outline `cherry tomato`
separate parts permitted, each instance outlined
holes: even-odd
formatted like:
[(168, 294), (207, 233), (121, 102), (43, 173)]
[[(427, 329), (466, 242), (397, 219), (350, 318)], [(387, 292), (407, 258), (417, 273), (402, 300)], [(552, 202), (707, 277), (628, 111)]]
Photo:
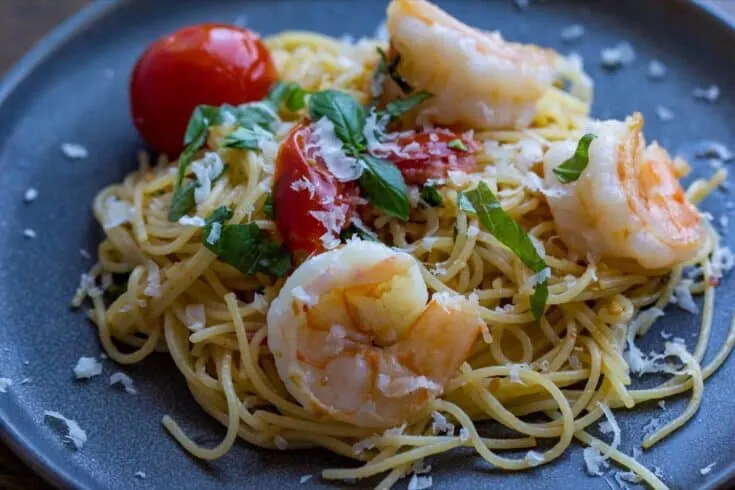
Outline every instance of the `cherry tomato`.
[(356, 182), (339, 182), (328, 170), (316, 147), (308, 144), (311, 134), (311, 128), (305, 124), (299, 124), (293, 128), (279, 149), (276, 164), (273, 198), (276, 225), (286, 244), (292, 252), (300, 252), (307, 255), (324, 251), (330, 240), (338, 240), (340, 232), (349, 224), (351, 216), (355, 208), (358, 191)]
[(184, 28), (153, 43), (143, 54), (136, 64), (130, 80), (130, 98), (133, 121), (144, 139), (153, 149), (175, 156), (181, 151), (187, 123), (195, 107), (200, 104), (219, 105), (226, 103), (233, 105), (262, 99), (279, 76), (267, 49), (257, 35), (246, 29), (233, 26), (217, 24), (202, 24)]
[(386, 155), (400, 170), (407, 184), (412, 185), (422, 185), (429, 179), (447, 178), (449, 171), (461, 171), (469, 173), (477, 170), (477, 161), (474, 153), (479, 149), (479, 145), (470, 138), (463, 137), (447, 129), (431, 129), (400, 138), (397, 142), (398, 146), (403, 149), (400, 154), (392, 153)]

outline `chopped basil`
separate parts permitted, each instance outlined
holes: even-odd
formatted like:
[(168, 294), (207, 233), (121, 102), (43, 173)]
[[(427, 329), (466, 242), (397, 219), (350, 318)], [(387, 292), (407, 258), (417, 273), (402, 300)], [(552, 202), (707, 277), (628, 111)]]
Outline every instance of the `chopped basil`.
[(362, 222), (353, 219), (348, 227), (341, 232), (340, 237), (344, 242), (356, 235), (361, 239), (367, 241), (379, 242), (380, 241), (376, 233), (369, 229)]
[(398, 67), (401, 57), (397, 54), (392, 60), (388, 60), (387, 55), (383, 49), (377, 48), (378, 52), (381, 58), (379, 66), (396, 84), (404, 94), (410, 93), (413, 89), (409, 83), (398, 73)]
[(378, 158), (368, 154), (364, 154), (359, 157), (364, 169), (359, 182), (369, 201), (387, 214), (398, 218), (404, 221), (408, 219), (410, 208), (405, 181), (399, 169), (391, 161)]
[(469, 151), (467, 147), (463, 141), (461, 139), (457, 138), (457, 139), (452, 140), (447, 144), (448, 148), (466, 152)]
[(434, 95), (425, 91), (421, 91), (406, 97), (392, 101), (386, 104), (385, 108), (382, 110), (389, 115), (391, 120), (397, 119), (405, 113), (410, 111)]
[(267, 100), (274, 104), (275, 107), (279, 107), (282, 103), (290, 112), (296, 112), (304, 108), (306, 104), (306, 99), (308, 92), (303, 89), (297, 84), (293, 82), (278, 81), (273, 87), (268, 95)]
[(365, 150), (366, 144), (363, 132), (366, 116), (365, 110), (353, 97), (346, 93), (334, 90), (327, 90), (312, 94), (309, 99), (309, 113), (313, 121), (317, 121), (325, 117), (333, 123), (336, 136), (344, 143), (347, 150), (354, 154)]
[(168, 216), (168, 220), (172, 222), (176, 222), (181, 218), (186, 215), (196, 206), (195, 197), (195, 189), (197, 185), (195, 181), (189, 181), (178, 187), (174, 191), (171, 203), (169, 207)]
[[(514, 252), (524, 265), (536, 273), (543, 271), (547, 266), (544, 260), (539, 254), (529, 236), (514, 219), (505, 212), (493, 192), (483, 181), (476, 188), (460, 194), (458, 205), (464, 211), (476, 214), (482, 226), (500, 242)], [(536, 286), (530, 301), (531, 310), (537, 321), (543, 315), (548, 295), (548, 287), (547, 280), (545, 279)]]
[(273, 194), (269, 193), (265, 199), (264, 208), (264, 212), (267, 218), (274, 219), (275, 215), (274, 206)]
[(424, 185), (420, 191), (420, 196), (423, 201), (427, 204), (433, 207), (437, 207), (441, 206), (443, 202), (443, 198), (435, 186)]
[(564, 184), (570, 183), (579, 179), (589, 162), (589, 148), (596, 135), (588, 133), (581, 138), (573, 155), (556, 168), (553, 171), (559, 181)]
[(261, 127), (261, 126), (256, 125), (251, 127), (241, 127), (236, 130), (225, 137), (222, 146), (224, 147), (251, 150), (260, 150), (259, 141), (262, 139), (272, 139), (272, 134)]
[[(203, 242), (206, 247), (217, 255), (221, 261), (234, 267), (245, 275), (252, 275), (256, 273), (262, 273), (278, 277), (286, 276), (291, 267), (291, 257), (287, 250), (275, 242), (254, 223), (225, 225), (221, 223), (232, 217), (232, 211), (225, 207), (220, 207), (207, 218), (207, 223), (204, 229)], [(207, 238), (211, 232), (213, 224), (218, 222), (221, 226), (219, 237), (214, 243), (208, 243)]]
[(195, 207), (194, 194), (195, 183), (183, 183), (189, 166), (197, 153), (206, 143), (209, 127), (225, 124), (236, 124), (240, 127), (225, 138), (223, 146), (227, 147), (251, 150), (259, 149), (258, 140), (265, 137), (272, 138), (272, 126), (278, 119), (276, 112), (276, 104), (268, 100), (246, 104), (238, 107), (226, 104), (219, 106), (200, 105), (195, 108), (187, 125), (184, 141), (186, 146), (179, 157), (176, 181), (174, 187), (174, 193), (168, 215), (169, 220), (175, 222)]
[(232, 210), (228, 207), (222, 206), (214, 210), (210, 215), (205, 221), (205, 226), (211, 225), (211, 224), (216, 222), (223, 223), (228, 220), (232, 218), (233, 214)]

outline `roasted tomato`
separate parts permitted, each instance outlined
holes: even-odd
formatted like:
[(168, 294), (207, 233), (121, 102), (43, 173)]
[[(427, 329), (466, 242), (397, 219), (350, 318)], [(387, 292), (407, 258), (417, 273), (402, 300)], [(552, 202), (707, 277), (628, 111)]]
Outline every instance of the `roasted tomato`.
[(477, 170), (478, 164), (474, 154), (479, 149), (479, 145), (470, 138), (459, 135), (447, 129), (431, 129), (405, 136), (397, 140), (397, 144), (403, 150), (399, 153), (392, 152), (386, 155), (400, 170), (407, 184), (412, 185), (421, 185), (430, 179), (447, 178), (449, 171), (461, 171), (469, 173)]
[(305, 255), (321, 252), (337, 243), (341, 232), (349, 223), (356, 204), (358, 190), (356, 182), (340, 182), (329, 172), (315, 145), (310, 145), (311, 130), (308, 125), (300, 124), (293, 128), (281, 146), (277, 157), (273, 198), (276, 225), (286, 244), (292, 252)]
[(181, 151), (187, 123), (195, 107), (200, 104), (219, 105), (226, 103), (233, 105), (262, 99), (279, 76), (267, 49), (257, 35), (246, 29), (228, 25), (214, 24), (202, 24), (184, 28), (153, 43), (143, 54), (136, 64), (130, 80), (130, 99), (132, 116), (136, 127), (146, 142), (154, 149), (175, 156)]

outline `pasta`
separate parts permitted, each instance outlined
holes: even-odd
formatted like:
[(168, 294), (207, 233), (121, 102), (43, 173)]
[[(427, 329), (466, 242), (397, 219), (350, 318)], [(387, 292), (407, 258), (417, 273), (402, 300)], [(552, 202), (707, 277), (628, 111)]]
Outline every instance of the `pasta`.
[[(175, 169), (164, 156), (153, 166), (143, 154), (139, 170), (99, 193), (92, 207), (107, 236), (98, 248), (99, 261), (88, 275), (88, 286), (113, 275), (125, 279), (125, 288), (115, 299), (94, 287), (81, 288), (72, 304), (79, 306), (89, 296), (92, 306), (89, 315), (110, 358), (121, 364), (135, 364), (155, 352), (168, 352), (201, 408), (228, 429), (223, 441), (211, 449), (197, 444), (167, 415), (162, 423), (181, 446), (200, 459), (223, 457), (238, 437), (259, 447), (282, 450), (318, 446), (361, 463), (357, 468), (325, 469), (322, 478), (342, 480), (383, 477), (377, 488), (389, 488), (431, 456), (467, 446), (495, 467), (518, 472), (557, 459), (576, 439), (589, 447), (584, 459), (611, 460), (633, 472), (652, 488), (667, 488), (655, 474), (619, 450), (617, 438), (609, 445), (587, 432), (600, 420), (615, 426), (610, 409), (623, 409), (690, 391), (690, 403), (678, 417), (645, 438), (643, 448), (652, 447), (693, 418), (703, 395), (703, 384), (727, 358), (735, 342), (735, 324), (712, 362), (703, 364), (710, 337), (716, 282), (711, 263), (720, 248), (718, 234), (706, 223), (696, 254), (671, 266), (647, 268), (630, 259), (584, 257), (566, 246), (550, 203), (556, 198), (540, 165), (548, 148), (556, 142), (579, 142), (590, 122), (590, 80), (562, 58), (556, 58), (572, 90), (550, 84), (533, 104), (531, 124), (519, 130), (488, 120), (462, 136), (477, 145), (477, 167), (469, 172), (457, 171), (433, 182), (443, 206), (427, 206), (419, 186), (409, 186), (410, 216), (407, 222), (368, 205), (359, 218), (384, 243), (414, 257), (428, 291), (473, 298), (492, 342), (478, 337), (458, 372), (444, 385), (441, 396), (429, 400), (418, 415), (399, 427), (378, 430), (331, 419), (306, 408), (286, 388), (270, 345), (268, 310), (280, 293), (285, 281), (260, 271), (247, 276), (221, 260), (206, 245), (213, 228), (204, 228), (205, 219), (224, 206), (231, 210), (230, 224), (254, 224), (271, 236), (278, 236), (278, 226), (268, 211), (278, 149), (301, 116), (282, 112), (273, 142), (254, 150), (223, 147), (215, 151), (227, 167), (198, 205), (195, 216), (171, 223), (167, 215), (177, 188)], [(264, 40), (283, 80), (295, 83), (308, 93), (336, 89), (367, 105), (374, 96), (374, 74), (382, 61), (377, 49), (390, 50), (384, 41), (367, 40), (351, 43), (308, 32), (285, 32)], [(682, 284), (688, 293), (704, 294), (699, 340), (693, 352), (671, 341), (659, 357), (643, 356), (635, 345), (636, 336), (645, 333)], [(535, 277), (513, 251), (461, 205), (461, 196), (480, 182), (493, 191), (503, 211), (526, 231), (546, 266), (544, 278)], [(669, 372), (673, 377), (659, 386), (644, 389), (632, 388), (632, 373), (648, 371)], [(697, 204), (726, 177), (722, 170), (709, 181), (696, 181), (687, 191), (688, 200)], [(537, 320), (528, 298), (543, 280), (549, 285), (545, 313)], [(515, 437), (487, 437), (498, 424), (513, 430)], [(697, 267), (703, 275), (681, 283), (685, 267)], [(212, 128), (209, 143), (226, 136), (224, 128)], [(555, 443), (542, 453), (533, 450), (542, 438)], [(524, 458), (510, 457), (504, 451), (528, 450)]]

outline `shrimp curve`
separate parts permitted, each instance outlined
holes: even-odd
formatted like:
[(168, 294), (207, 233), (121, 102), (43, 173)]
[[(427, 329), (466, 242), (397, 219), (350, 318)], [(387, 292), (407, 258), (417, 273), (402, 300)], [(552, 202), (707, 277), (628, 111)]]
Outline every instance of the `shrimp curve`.
[[(424, 0), (393, 0), (388, 8), (387, 21), (392, 54), (400, 57), (398, 72), (414, 89), (426, 90), (435, 96), (420, 107), (419, 119), (444, 125), (460, 124), (476, 129), (523, 128), (529, 125), (535, 113), (536, 104), (555, 80), (559, 58), (553, 51), (530, 45), (507, 42), (496, 32), (484, 32), (466, 25), (436, 6)], [(386, 91), (389, 95), (397, 92), (391, 80), (386, 79)]]
[(411, 256), (378, 243), (352, 240), (343, 247), (312, 257), (294, 271), (271, 306), (267, 316), (268, 344), (274, 355), (278, 373), (290, 394), (310, 412), (362, 427), (388, 428), (409, 421), (423, 409), (431, 399), (441, 394), (444, 386), (467, 358), (479, 334), (488, 330), (479, 316), (477, 304), (461, 295), (435, 293), (427, 305), (428, 292), (416, 260)]
[(558, 181), (553, 170), (575, 153), (576, 141), (555, 142), (546, 154), (544, 162), (545, 181), (550, 191), (548, 201), (561, 238), (572, 251), (600, 257), (633, 259), (646, 269), (670, 268), (694, 258), (707, 237), (700, 214), (688, 200), (678, 180), (675, 169), (688, 166), (681, 159), (672, 160), (667, 151), (654, 142), (647, 146), (642, 131), (644, 118), (637, 113), (623, 121), (591, 121), (584, 130), (597, 136), (590, 146), (588, 165), (576, 182), (564, 185)]

